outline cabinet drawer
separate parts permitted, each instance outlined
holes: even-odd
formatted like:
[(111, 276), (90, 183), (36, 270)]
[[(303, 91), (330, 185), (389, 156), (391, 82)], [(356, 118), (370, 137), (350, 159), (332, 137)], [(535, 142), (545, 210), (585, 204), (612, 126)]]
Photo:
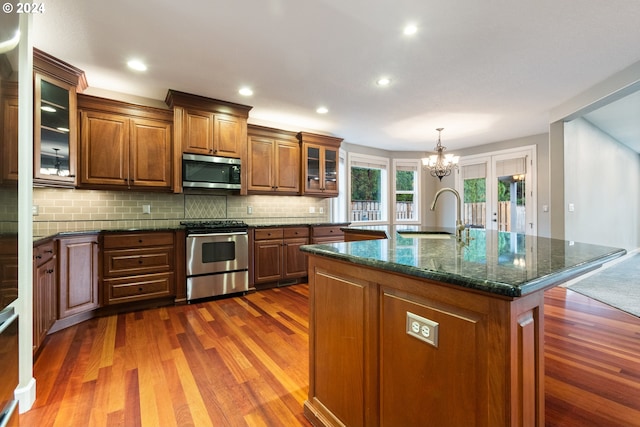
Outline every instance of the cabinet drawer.
[(163, 297), (172, 295), (173, 283), (173, 273), (161, 273), (159, 274), (153, 274), (114, 279), (109, 279), (104, 281), (105, 288), (107, 295), (106, 304), (115, 304), (148, 299)]
[(134, 248), (154, 246), (173, 245), (173, 232), (154, 232), (152, 233), (108, 234), (104, 235), (104, 240), (103, 245), (104, 249), (117, 248)]
[(289, 228), (284, 228), (283, 234), (285, 239), (292, 238), (299, 238), (308, 237), (309, 235), (309, 228), (307, 227), (293, 227)]
[(167, 247), (163, 248), (131, 249), (110, 250), (104, 252), (103, 275), (107, 277), (131, 275), (160, 272), (173, 270), (174, 258), (174, 252), (172, 247)]
[(341, 229), (341, 226), (321, 226), (319, 227), (313, 227), (312, 231), (313, 237), (342, 236), (345, 234)]
[(283, 228), (269, 228), (267, 229), (258, 229), (254, 230), (254, 240), (258, 240), (283, 239), (284, 233)]
[(34, 247), (33, 254), (36, 266), (39, 266), (51, 259), (55, 253), (55, 240), (50, 240), (45, 242), (41, 243)]

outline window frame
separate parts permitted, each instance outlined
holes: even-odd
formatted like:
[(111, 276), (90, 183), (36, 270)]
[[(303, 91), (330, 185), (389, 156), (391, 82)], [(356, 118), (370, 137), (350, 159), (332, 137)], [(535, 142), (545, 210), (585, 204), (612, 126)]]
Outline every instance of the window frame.
[[(347, 160), (347, 206), (349, 222), (360, 225), (389, 224), (390, 210), (390, 194), (389, 190), (390, 180), (390, 159), (388, 158), (363, 154), (357, 153), (349, 153)], [(351, 171), (353, 167), (362, 167), (366, 165), (371, 169), (381, 169), (380, 192), (380, 200), (381, 206), (380, 211), (382, 217), (378, 220), (370, 220), (360, 221), (352, 219), (353, 214), (352, 210), (351, 189)]]
[[(421, 159), (398, 158), (392, 160), (392, 179), (390, 199), (389, 204), (390, 202), (392, 213), (392, 224), (421, 224), (421, 193), (422, 171), (422, 166)], [(396, 200), (396, 194), (410, 194), (407, 192), (398, 192), (396, 187), (397, 173), (401, 167), (415, 168), (415, 174), (413, 194), (414, 200), (415, 217), (411, 219), (397, 219)]]

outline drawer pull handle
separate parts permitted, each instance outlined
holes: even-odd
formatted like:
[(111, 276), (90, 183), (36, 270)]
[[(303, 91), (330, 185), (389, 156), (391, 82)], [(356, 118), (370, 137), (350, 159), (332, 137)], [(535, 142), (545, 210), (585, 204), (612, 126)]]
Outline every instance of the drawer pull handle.
[(143, 264), (143, 259), (140, 258), (138, 261), (139, 264)]
[(143, 239), (139, 239), (138, 242), (141, 243), (143, 242)]
[(143, 287), (139, 287), (138, 290), (140, 292), (144, 291), (143, 290)]

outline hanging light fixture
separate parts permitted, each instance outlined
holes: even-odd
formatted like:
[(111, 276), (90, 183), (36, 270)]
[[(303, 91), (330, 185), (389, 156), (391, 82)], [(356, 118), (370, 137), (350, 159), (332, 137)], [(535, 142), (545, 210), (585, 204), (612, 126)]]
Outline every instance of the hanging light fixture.
[(443, 154), (447, 147), (441, 146), (441, 137), (440, 139), (441, 131), (445, 128), (437, 128), (438, 133), (438, 141), (435, 149), (437, 153), (422, 159), (423, 166), (429, 169), (431, 176), (436, 177), (440, 180), (444, 177), (450, 175), (453, 169), (457, 168), (459, 157), (452, 154)]

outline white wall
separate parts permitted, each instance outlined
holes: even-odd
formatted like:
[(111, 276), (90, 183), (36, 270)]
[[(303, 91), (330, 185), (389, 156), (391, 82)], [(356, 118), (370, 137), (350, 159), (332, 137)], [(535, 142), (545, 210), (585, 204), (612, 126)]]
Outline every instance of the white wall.
[[(564, 145), (565, 165), (565, 183), (564, 187), (565, 209), (565, 239), (568, 240), (634, 249), (640, 246), (640, 226), (638, 222), (638, 216), (640, 212), (640, 155), (618, 142), (584, 119), (580, 118), (565, 123)], [(569, 212), (569, 204), (573, 204), (575, 211)]]

